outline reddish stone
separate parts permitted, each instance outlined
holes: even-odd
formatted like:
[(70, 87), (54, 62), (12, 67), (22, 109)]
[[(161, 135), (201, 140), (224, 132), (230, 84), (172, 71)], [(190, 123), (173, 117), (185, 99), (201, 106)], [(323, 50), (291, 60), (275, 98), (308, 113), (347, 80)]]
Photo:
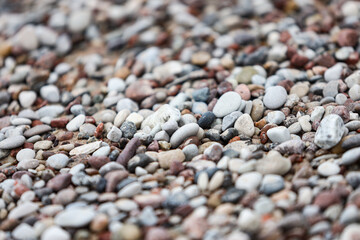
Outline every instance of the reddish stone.
[(67, 187), (71, 184), (71, 179), (72, 175), (68, 173), (64, 173), (66, 174), (61, 174), (56, 176), (50, 180), (48, 181), (47, 186), (55, 191), (59, 191)]
[(148, 230), (145, 236), (145, 240), (171, 240), (172, 238), (170, 234), (167, 229), (166, 229), (162, 227), (153, 227)]
[(18, 183), (17, 183), (14, 188), (14, 191), (16, 195), (20, 197), (23, 193), (30, 190), (30, 189), (25, 186), (25, 185)]
[(63, 141), (72, 139), (73, 137), (73, 132), (64, 132), (60, 134), (59, 133), (58, 139), (59, 141)]
[(316, 65), (324, 66), (325, 67), (329, 68), (336, 64), (336, 62), (334, 58), (329, 54), (326, 54), (316, 57), (314, 61)]
[(223, 95), (225, 93), (233, 90), (233, 87), (231, 83), (227, 81), (224, 81), (220, 83), (217, 89), (219, 95)]
[(33, 120), (31, 126), (32, 124), (32, 128), (33, 127), (40, 125), (43, 125), (43, 123), (39, 120)]
[(133, 138), (127, 143), (123, 151), (121, 152), (116, 161), (126, 167), (129, 160), (133, 157), (136, 152), (137, 148), (141, 145), (141, 142), (139, 138)]
[(7, 179), (6, 175), (4, 173), (0, 173), (0, 183), (4, 181), (6, 179)]
[(110, 162), (110, 159), (108, 157), (104, 156), (91, 156), (88, 160), (88, 162), (91, 166), (92, 167), (96, 169), (99, 169), (104, 165), (109, 162)]
[(53, 119), (50, 124), (51, 127), (56, 128), (65, 128), (69, 121), (69, 119), (65, 118), (59, 118), (57, 119)]
[(153, 151), (158, 152), (159, 150), (159, 146), (158, 141), (154, 140), (152, 143), (151, 142), (147, 148), (147, 151)]
[(333, 191), (322, 191), (324, 192), (320, 192), (316, 197), (314, 201), (314, 204), (319, 206), (320, 208), (324, 209), (334, 204), (340, 203), (341, 201), (340, 196)]
[(337, 106), (332, 110), (332, 114), (336, 114), (340, 116), (343, 119), (344, 123), (348, 122), (350, 119), (350, 114), (348, 110), (345, 106)]
[(35, 66), (40, 68), (47, 69), (52, 69), (56, 63), (56, 54), (52, 52), (48, 52), (44, 54), (35, 62)]
[(106, 191), (107, 192), (111, 192), (115, 191), (116, 186), (119, 182), (128, 177), (128, 172), (123, 170), (115, 170), (117, 171), (112, 171), (106, 174), (104, 178), (107, 180)]
[(355, 46), (357, 43), (359, 35), (358, 34), (356, 30), (352, 29), (343, 29), (339, 32), (337, 41), (339, 45), (343, 47), (344, 46)]
[(298, 55), (300, 54), (295, 54), (291, 59), (291, 64), (296, 67), (299, 68), (303, 67), (309, 60), (306, 56)]
[(180, 162), (175, 160), (176, 161), (172, 161), (170, 165), (170, 174), (172, 175), (176, 175), (174, 176), (178, 175), (178, 173), (185, 169), (184, 165)]
[(150, 84), (149, 81), (144, 80), (140, 80), (133, 83), (126, 89), (125, 95), (129, 98), (136, 101), (140, 101), (149, 96), (154, 94), (155, 93)]
[(27, 171), (18, 171), (13, 174), (12, 175), (12, 179), (21, 179), (22, 176), (26, 174), (27, 175), (31, 177), (35, 177), (33, 176), (35, 175)]
[(104, 128), (104, 124), (102, 123), (100, 123), (96, 128), (94, 135), (96, 138), (100, 138), (103, 132)]
[(27, 148), (32, 149), (34, 148), (34, 144), (29, 142), (25, 142), (23, 146), (23, 148)]
[(251, 96), (251, 94), (249, 89), (246, 84), (242, 84), (238, 85), (235, 89), (235, 93), (236, 92), (240, 95), (243, 100), (250, 100)]
[(276, 85), (281, 86), (285, 88), (287, 92), (290, 92), (291, 88), (294, 84), (294, 82), (289, 80), (283, 80), (281, 81)]
[(95, 121), (94, 117), (90, 116), (86, 116), (85, 121), (85, 123), (94, 124), (96, 124), (96, 119)]

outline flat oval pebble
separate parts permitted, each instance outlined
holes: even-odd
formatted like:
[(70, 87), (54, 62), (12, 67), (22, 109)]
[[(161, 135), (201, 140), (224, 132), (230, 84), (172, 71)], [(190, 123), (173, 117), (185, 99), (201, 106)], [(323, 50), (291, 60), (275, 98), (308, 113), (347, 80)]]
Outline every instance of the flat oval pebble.
[(67, 165), (69, 161), (69, 157), (64, 154), (54, 154), (47, 159), (46, 163), (51, 167), (57, 170), (59, 170), (63, 168)]
[(319, 174), (326, 177), (337, 174), (340, 172), (340, 168), (337, 164), (330, 162), (325, 162), (321, 164), (320, 164), (317, 170)]
[(34, 127), (29, 129), (28, 130), (24, 132), (24, 136), (27, 138), (31, 137), (35, 135), (39, 135), (50, 131), (51, 129), (51, 127), (47, 125), (38, 125)]
[(17, 136), (12, 136), (1, 141), (0, 144), (0, 149), (11, 149), (19, 147), (23, 145), (25, 141), (25, 137), (23, 136), (19, 135)]
[(238, 93), (231, 91), (229, 91), (221, 96), (217, 102), (213, 110), (213, 114), (214, 113), (216, 117), (223, 117), (232, 112), (238, 110), (242, 101), (241, 97)]
[(35, 151), (31, 149), (27, 148), (21, 150), (17, 153), (16, 157), (17, 161), (21, 161), (27, 159), (34, 159), (35, 157)]
[(344, 131), (344, 123), (340, 116), (334, 114), (330, 114), (324, 118), (321, 122), (316, 132), (314, 142), (316, 145), (324, 149), (328, 149), (336, 145), (341, 139), (343, 135)]
[(79, 115), (74, 118), (66, 125), (66, 129), (69, 131), (77, 131), (80, 127), (85, 121), (85, 115), (81, 114)]
[(185, 139), (191, 136), (195, 136), (197, 133), (199, 129), (199, 128), (198, 124), (194, 123), (190, 123), (183, 126), (174, 132), (174, 133), (171, 137), (170, 142), (172, 147), (175, 148), (179, 146)]
[(265, 106), (270, 109), (277, 109), (284, 105), (284, 104), (286, 101), (287, 97), (287, 93), (285, 89), (281, 86), (273, 86), (275, 87), (270, 87), (266, 89), (266, 92), (263, 101)]
[(95, 212), (91, 208), (87, 208), (83, 207), (85, 208), (69, 208), (62, 212), (57, 215), (56, 216), (54, 220), (55, 220), (55, 224), (56, 224), (63, 227), (71, 227), (75, 228), (82, 227), (88, 224), (95, 216)]

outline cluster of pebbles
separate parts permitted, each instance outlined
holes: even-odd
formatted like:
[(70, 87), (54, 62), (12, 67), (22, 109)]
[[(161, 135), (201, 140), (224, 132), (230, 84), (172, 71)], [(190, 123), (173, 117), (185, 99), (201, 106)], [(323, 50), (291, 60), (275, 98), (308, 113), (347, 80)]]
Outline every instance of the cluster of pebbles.
[(2, 1), (0, 23), (0, 239), (18, 239), (65, 240), (72, 239), (175, 240), (326, 239), (355, 240), (360, 236), (360, 69), (359, 55), (360, 1), (274, 0), (207, 1), (203, 0), (116, 0)]

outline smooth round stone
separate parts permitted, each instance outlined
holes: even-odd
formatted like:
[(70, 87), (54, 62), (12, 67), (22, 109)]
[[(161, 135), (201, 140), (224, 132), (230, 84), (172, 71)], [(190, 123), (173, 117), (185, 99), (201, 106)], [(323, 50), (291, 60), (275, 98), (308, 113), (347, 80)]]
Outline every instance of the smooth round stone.
[(139, 107), (137, 103), (132, 100), (128, 98), (124, 98), (124, 99), (119, 100), (116, 106), (116, 111), (119, 112), (122, 110), (127, 109), (131, 111), (131, 112), (135, 112), (139, 110)]
[(118, 197), (121, 198), (130, 198), (135, 195), (140, 193), (142, 189), (142, 187), (140, 183), (136, 181), (129, 184), (122, 188), (118, 193)]
[(260, 191), (267, 195), (270, 195), (277, 192), (281, 190), (285, 187), (285, 183), (283, 178), (281, 176), (272, 174), (267, 174), (269, 175), (265, 175), (263, 179), (260, 187)]
[(190, 161), (193, 157), (197, 156), (199, 151), (198, 147), (194, 144), (190, 144), (188, 145), (182, 149), (183, 152), (185, 156), (186, 160), (186, 161)]
[[(70, 112), (76, 116), (82, 114), (86, 115), (85, 114), (85, 110), (83, 106), (79, 104), (75, 104), (77, 105), (73, 105), (70, 109)], [(85, 94), (84, 96), (86, 96)]]
[(19, 95), (19, 101), (22, 107), (25, 108), (30, 108), (34, 103), (37, 97), (36, 93), (33, 91), (22, 91)]
[(248, 114), (242, 114), (236, 121), (234, 125), (234, 128), (239, 132), (237, 133), (242, 134), (248, 137), (252, 137), (254, 135), (255, 131), (254, 123), (250, 115)]
[(69, 240), (71, 239), (71, 235), (68, 232), (57, 226), (51, 226), (44, 231), (41, 236), (41, 240), (55, 240), (53, 239), (62, 240)]
[(285, 120), (285, 116), (283, 112), (279, 111), (272, 111), (267, 114), (266, 119), (268, 123), (271, 123), (279, 125), (280, 124)]
[(197, 135), (199, 128), (198, 124), (194, 123), (190, 123), (183, 126), (174, 132), (170, 139), (171, 147), (174, 148), (178, 147), (186, 138)]
[(198, 124), (201, 128), (206, 129), (210, 128), (212, 124), (216, 117), (214, 113), (212, 112), (205, 112), (198, 121)]
[(122, 92), (124, 91), (126, 86), (124, 80), (123, 80), (119, 78), (111, 78), (108, 83), (107, 85), (108, 91), (108, 92), (111, 91)]
[(323, 92), (323, 96), (326, 97), (335, 97), (338, 93), (338, 88), (339, 82), (338, 80), (334, 80), (332, 81), (331, 81), (324, 87)]
[(0, 149), (11, 149), (19, 147), (23, 145), (25, 141), (25, 137), (20, 135), (16, 135), (18, 136), (12, 136), (1, 141), (0, 144)]
[(120, 129), (114, 126), (113, 126), (107, 135), (107, 137), (110, 141), (115, 142), (119, 142), (122, 136), (122, 133)]
[(262, 174), (258, 172), (249, 172), (243, 174), (239, 177), (237, 179), (235, 183), (235, 187), (239, 189), (244, 189), (248, 191), (249, 192), (256, 190), (259, 186), (261, 182), (262, 178)]
[(73, 131), (73, 132), (78, 130), (83, 123), (84, 123), (86, 118), (85, 115), (81, 114), (74, 118), (66, 125), (66, 129), (69, 131)]
[(358, 134), (353, 136), (352, 136), (344, 140), (342, 144), (342, 148), (346, 150), (349, 149), (353, 148), (358, 147), (360, 146), (360, 134)]
[(68, 28), (71, 32), (76, 33), (82, 32), (83, 31), (89, 26), (91, 19), (91, 13), (89, 10), (85, 9), (83, 10), (76, 10), (72, 12), (71, 13), (68, 19)]
[(246, 208), (242, 210), (239, 216), (238, 221), (239, 228), (245, 232), (250, 232), (254, 233), (260, 228), (261, 224), (261, 219), (259, 215), (257, 214), (252, 210), (248, 208)]
[(286, 141), (291, 140), (291, 136), (289, 130), (285, 127), (283, 126), (279, 126), (281, 127), (276, 127), (269, 129), (266, 133), (270, 140), (275, 143), (281, 143)]
[(12, 118), (10, 121), (13, 126), (24, 125), (31, 125), (32, 121), (29, 119), (25, 118), (15, 117), (16, 118)]
[(290, 160), (288, 158), (282, 157), (280, 153), (273, 150), (269, 152), (265, 158), (257, 161), (256, 170), (263, 175), (268, 174), (284, 175), (285, 174), (290, 170), (292, 165)]
[(206, 102), (208, 98), (210, 93), (209, 88), (205, 87), (207, 88), (203, 88), (195, 90), (192, 94), (193, 98), (196, 102)]
[(317, 169), (318, 173), (323, 176), (326, 177), (338, 174), (340, 172), (340, 168), (337, 164), (328, 161), (328, 162), (321, 163)]
[(38, 48), (39, 43), (38, 39), (36, 35), (36, 31), (34, 26), (32, 25), (26, 25), (19, 30), (14, 37), (14, 42), (22, 48), (28, 51), (34, 50)]
[(359, 100), (360, 98), (360, 85), (356, 84), (355, 85), (351, 87), (348, 93), (351, 99), (355, 101)]
[(310, 118), (310, 119), (312, 122), (316, 121), (320, 121), (322, 117), (325, 112), (325, 108), (321, 106), (317, 106), (312, 112)]
[(24, 136), (28, 138), (29, 138), (36, 135), (40, 135), (44, 133), (49, 132), (51, 129), (52, 128), (48, 125), (41, 124), (43, 125), (38, 125), (29, 129), (24, 132)]
[(109, 146), (105, 146), (103, 147), (102, 147), (95, 151), (92, 155), (93, 156), (108, 156), (110, 153), (111, 148)]
[(342, 155), (341, 162), (342, 165), (350, 165), (356, 163), (360, 158), (360, 147), (358, 147), (347, 151)]
[(58, 88), (54, 85), (46, 85), (48, 86), (43, 86), (40, 90), (40, 94), (42, 98), (43, 98), (49, 102), (51, 103), (55, 103), (60, 101), (60, 93)]
[(345, 127), (342, 119), (339, 115), (333, 114), (329, 114), (321, 121), (320, 125), (317, 130), (315, 136), (314, 143), (321, 148), (325, 149), (329, 149), (333, 147), (338, 143), (339, 143), (343, 135)]
[(141, 124), (144, 119), (144, 118), (141, 114), (137, 113), (131, 113), (126, 119), (126, 121), (131, 122), (133, 122), (137, 128), (139, 128)]
[(23, 170), (34, 169), (39, 165), (39, 161), (36, 159), (25, 159), (18, 163), (17, 168), (19, 170)]
[(35, 157), (35, 151), (31, 149), (27, 148), (23, 149), (22, 149), (17, 153), (16, 158), (18, 162), (19, 160), (19, 162), (23, 160), (30, 159), (34, 159)]
[(56, 225), (59, 225), (63, 227), (68, 227), (77, 228), (85, 226), (90, 223), (93, 218), (95, 217), (95, 211), (88, 207), (78, 208), (72, 207), (74, 208), (68, 208), (56, 215), (54, 220)]
[(268, 87), (266, 90), (265, 96), (264, 97), (263, 102), (266, 107), (270, 109), (277, 109), (281, 107), (285, 104), (287, 97), (287, 93), (285, 89), (281, 86), (275, 86), (273, 87)]
[(194, 102), (192, 106), (192, 112), (196, 114), (203, 114), (207, 112), (208, 108), (207, 104), (203, 102)]
[(214, 113), (216, 117), (223, 117), (239, 109), (240, 106), (242, 101), (241, 96), (237, 93), (233, 91), (229, 91), (222, 95), (218, 100), (215, 106), (214, 105), (213, 113)]
[(22, 223), (16, 227), (12, 232), (12, 236), (16, 239), (22, 240), (29, 239), (35, 239), (37, 238), (36, 234), (37, 236), (36, 232), (33, 227), (32, 227), (26, 223)]
[(37, 211), (39, 207), (38, 204), (36, 204), (32, 202), (25, 202), (12, 209), (8, 216), (9, 219), (20, 219), (33, 213)]
[(242, 68), (240, 72), (236, 75), (236, 79), (238, 83), (248, 84), (251, 83), (251, 80), (254, 75), (258, 74), (258, 73), (254, 67), (248, 66), (246, 66)]
[(126, 109), (121, 110), (117, 115), (116, 115), (114, 120), (114, 124), (116, 127), (120, 127), (125, 121), (126, 119), (130, 114), (131, 113), (130, 110)]
[(45, 106), (36, 111), (37, 115), (38, 113), (39, 118), (48, 117), (54, 118), (60, 115), (64, 111), (64, 107), (60, 105), (52, 105), (48, 106)]
[(324, 76), (325, 81), (329, 82), (331, 81), (340, 79), (341, 74), (343, 67), (341, 64), (335, 64), (335, 65), (329, 68), (325, 71)]
[(67, 165), (69, 161), (69, 157), (64, 154), (56, 154), (49, 157), (46, 162), (49, 166), (57, 170), (59, 170), (67, 166)]

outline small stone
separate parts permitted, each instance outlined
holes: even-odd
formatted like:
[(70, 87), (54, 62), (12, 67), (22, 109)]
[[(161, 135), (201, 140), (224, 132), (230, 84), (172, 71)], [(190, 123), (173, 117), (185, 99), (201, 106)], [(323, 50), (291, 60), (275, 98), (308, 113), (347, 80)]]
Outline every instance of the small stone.
[(24, 136), (28, 138), (29, 138), (36, 135), (40, 135), (47, 132), (51, 131), (51, 127), (47, 125), (45, 125), (41, 124), (43, 125), (38, 125), (29, 129), (24, 132)]
[(107, 85), (108, 91), (108, 92), (111, 91), (122, 92), (124, 91), (126, 86), (124, 80), (123, 80), (119, 78), (111, 78), (108, 83)]
[(212, 177), (208, 185), (208, 187), (209, 191), (213, 191), (220, 187), (223, 184), (224, 180), (224, 176), (225, 176), (223, 171), (217, 171)]
[(350, 89), (348, 93), (351, 99), (355, 101), (360, 100), (360, 85), (356, 84), (354, 85), (350, 88)]
[(91, 19), (91, 15), (92, 16), (90, 11), (86, 9), (82, 10), (76, 10), (72, 12), (71, 13), (68, 19), (67, 24), (69, 30), (73, 33), (78, 33), (83, 31), (87, 28), (90, 23)]
[(239, 189), (244, 189), (248, 191), (249, 192), (256, 190), (259, 186), (261, 182), (262, 178), (262, 174), (258, 172), (250, 172), (242, 174), (235, 182), (235, 187)]
[(360, 147), (358, 147), (347, 151), (342, 155), (341, 162), (342, 165), (350, 165), (356, 163), (360, 158)]
[(125, 224), (120, 228), (119, 235), (120, 239), (127, 240), (136, 240), (140, 239), (142, 235), (141, 232), (141, 231), (138, 226), (131, 224)]
[(120, 130), (125, 138), (129, 138), (129, 139), (133, 137), (137, 130), (136, 125), (132, 122), (126, 121), (121, 125)]
[(356, 237), (359, 236), (360, 232), (360, 224), (353, 223), (345, 227), (345, 228), (341, 234), (340, 236), (340, 240), (356, 240)]
[(194, 53), (191, 58), (191, 60), (192, 64), (197, 65), (203, 66), (204, 65), (209, 61), (211, 57), (209, 53), (202, 51), (200, 52)]
[(19, 160), (19, 162), (23, 160), (30, 159), (34, 159), (35, 157), (35, 151), (31, 149), (25, 148), (26, 149), (22, 149), (17, 153), (16, 158), (18, 162)]
[(314, 143), (321, 148), (325, 149), (329, 149), (336, 145), (341, 139), (343, 135), (345, 127), (343, 121), (339, 115), (331, 114), (329, 114), (322, 120), (316, 132), (315, 137)]
[(213, 112), (208, 112), (204, 113), (198, 121), (198, 125), (202, 128), (204, 129), (208, 129), (212, 126), (211, 125), (215, 119), (216, 117)]
[(29, 225), (25, 223), (22, 223), (16, 227), (12, 232), (12, 236), (16, 239), (36, 239), (37, 235), (34, 229), (34, 228)]
[(285, 120), (285, 116), (283, 112), (279, 111), (271, 111), (273, 112), (269, 112), (266, 117), (267, 122), (270, 123), (279, 125), (280, 124)]
[(33, 213), (37, 211), (39, 207), (38, 206), (38, 205), (32, 202), (25, 202), (12, 209), (8, 216), (9, 219), (20, 219)]
[(234, 127), (238, 132), (240, 134), (242, 134), (248, 137), (252, 137), (254, 135), (255, 131), (255, 129), (253, 121), (249, 114), (242, 114), (236, 121)]
[(41, 240), (51, 240), (55, 239), (62, 240), (70, 240), (71, 238), (70, 234), (68, 232), (57, 226), (51, 226), (45, 230), (42, 234), (41, 236)]
[(45, 86), (40, 89), (40, 93), (41, 97), (48, 101), (48, 102), (55, 103), (60, 101), (60, 94), (59, 90), (56, 86), (52, 85), (48, 85), (46, 86)]
[(39, 141), (34, 144), (34, 150), (46, 150), (50, 149), (53, 144), (53, 142), (48, 140), (42, 140), (44, 141)]
[(270, 140), (275, 143), (279, 143), (286, 142), (286, 141), (291, 140), (291, 138), (289, 130), (285, 127), (283, 126), (279, 126), (281, 127), (276, 127), (269, 129), (266, 133)]
[(19, 147), (23, 145), (25, 141), (25, 137), (24, 137), (20, 135), (16, 136), (11, 136), (5, 139), (0, 142), (0, 149), (11, 149)]
[(81, 208), (68, 208), (56, 215), (54, 220), (57, 225), (64, 227), (70, 227), (77, 228), (85, 226), (89, 224), (95, 216), (95, 212), (91, 208), (85, 207)]
[(150, 82), (145, 80), (139, 80), (129, 85), (126, 89), (126, 94), (125, 92), (126, 97), (138, 102), (149, 96), (153, 95), (155, 93), (151, 86)]
[(115, 126), (113, 126), (109, 132), (108, 131), (107, 137), (110, 141), (115, 142), (119, 142), (122, 136), (122, 133), (120, 129)]
[(282, 157), (280, 153), (276, 151), (271, 151), (267, 154), (266, 158), (261, 160), (257, 161), (256, 168), (257, 172), (258, 172), (264, 175), (267, 174), (285, 175), (290, 170), (292, 165), (290, 160), (288, 158)]
[(19, 170), (23, 170), (34, 169), (39, 166), (39, 161), (36, 159), (25, 159), (18, 163), (17, 168)]
[(343, 47), (344, 46), (354, 46), (357, 44), (359, 35), (358, 34), (356, 30), (352, 29), (341, 29), (338, 35), (337, 41), (339, 45)]
[(69, 161), (69, 157), (64, 154), (54, 154), (47, 159), (46, 163), (51, 167), (57, 170), (59, 170), (67, 166), (67, 165)]
[(269, 175), (265, 175), (263, 179), (260, 187), (260, 191), (267, 195), (270, 195), (277, 192), (281, 190), (285, 187), (285, 183), (283, 178), (281, 176), (272, 174), (267, 174)]
[(270, 109), (277, 109), (281, 107), (285, 104), (287, 97), (287, 93), (285, 89), (281, 86), (273, 86), (275, 87), (270, 87), (266, 89), (266, 92), (263, 101), (265, 106)]
[(258, 73), (255, 68), (250, 66), (245, 66), (247, 67), (243, 67), (240, 72), (236, 75), (236, 79), (238, 83), (247, 84), (251, 83), (251, 80), (254, 75), (258, 74)]
[(183, 162), (185, 160), (185, 156), (182, 150), (178, 149), (174, 149), (176, 150), (171, 150), (162, 152), (158, 154), (158, 158), (159, 162), (161, 168), (166, 169), (168, 169), (171, 165), (172, 162), (175, 161)]
[(360, 146), (360, 134), (359, 134), (352, 136), (344, 140), (342, 144), (342, 148), (346, 150), (353, 148), (358, 147)]
[(85, 115), (81, 114), (79, 115), (74, 118), (66, 125), (66, 129), (73, 132), (78, 130), (83, 123), (84, 123), (86, 118)]
[(110, 162), (110, 159), (108, 157), (104, 156), (93, 156), (88, 159), (88, 162), (91, 166), (92, 167), (96, 169), (99, 169), (106, 164)]
[(35, 101), (37, 96), (35, 92), (33, 91), (22, 91), (19, 95), (19, 101), (22, 107), (25, 108), (29, 108), (33, 105)]
[(94, 142), (77, 147), (71, 150), (69, 154), (72, 156), (75, 155), (86, 154), (90, 154), (97, 150), (99, 148), (100, 148), (102, 142), (101, 141), (98, 141)]
[(336, 164), (328, 161), (321, 164), (320, 164), (317, 170), (319, 174), (325, 177), (326, 177), (338, 174), (340, 171), (340, 167)]
[(47, 187), (52, 189), (55, 191), (59, 191), (65, 188), (70, 185), (71, 181), (71, 179), (72, 175), (70, 174), (59, 174), (61, 175), (57, 175), (53, 178), (47, 182)]
[(199, 126), (195, 123), (190, 123), (183, 126), (174, 132), (170, 139), (171, 147), (174, 148), (178, 147), (186, 138), (197, 135), (199, 128)]
[(341, 64), (335, 64), (335, 65), (330, 68), (329, 68), (325, 71), (324, 76), (325, 80), (328, 82), (335, 80), (339, 80), (341, 75), (342, 70), (343, 68)]
[(228, 91), (230, 92), (227, 92), (221, 96), (214, 107), (213, 112), (214, 113), (216, 117), (223, 117), (239, 109), (240, 106), (242, 101), (241, 96), (237, 93), (232, 91)]

